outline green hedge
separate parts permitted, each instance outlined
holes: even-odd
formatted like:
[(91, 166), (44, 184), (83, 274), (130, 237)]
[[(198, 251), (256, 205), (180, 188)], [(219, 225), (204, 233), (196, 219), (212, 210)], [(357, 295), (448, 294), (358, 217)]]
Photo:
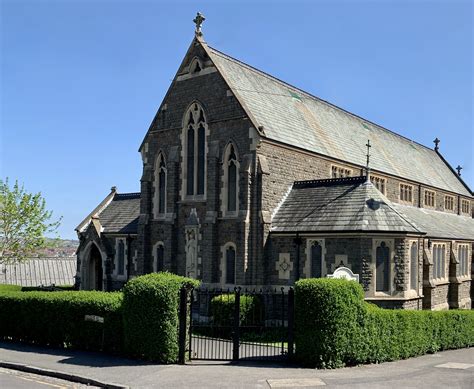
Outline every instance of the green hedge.
[[(220, 326), (227, 326), (232, 327), (234, 322), (235, 300), (235, 293), (230, 294), (223, 294), (216, 296), (211, 299), (211, 312), (214, 324)], [(250, 295), (240, 295), (240, 324), (244, 326), (247, 325), (258, 325), (262, 323), (261, 306), (261, 302), (258, 296)]]
[[(67, 291), (58, 293), (44, 292), (0, 292), (0, 337), (5, 340), (23, 341), (36, 344), (60, 347), (69, 347), (90, 350), (121, 351), (123, 341), (122, 312), (121, 314), (122, 293), (115, 293), (80, 291)], [(85, 315), (92, 315), (104, 317), (104, 323), (85, 321)]]
[(177, 361), (178, 353), (178, 325), (179, 291), (182, 286), (197, 287), (200, 283), (195, 280), (174, 275), (170, 273), (154, 273), (135, 278), (127, 283), (123, 290), (124, 296), (123, 306), (125, 351), (132, 356), (165, 363), (173, 363)]
[(439, 312), (427, 311), (391, 310), (382, 309), (363, 301), (363, 291), (358, 283), (351, 281), (328, 279), (308, 279), (297, 282), (295, 288), (295, 332), (296, 354), (299, 361), (308, 366), (312, 366), (332, 368), (350, 364), (388, 361), (411, 357), (441, 350), (474, 346), (474, 311), (443, 311)]

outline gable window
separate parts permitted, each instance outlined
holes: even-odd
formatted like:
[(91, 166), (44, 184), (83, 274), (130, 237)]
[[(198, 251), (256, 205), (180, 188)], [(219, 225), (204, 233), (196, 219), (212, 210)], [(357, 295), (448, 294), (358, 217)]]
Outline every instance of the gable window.
[(468, 245), (458, 245), (458, 259), (459, 263), (458, 268), (458, 275), (464, 277), (469, 275), (469, 259), (468, 261), (469, 255), (469, 249)]
[(413, 188), (411, 185), (405, 184), (400, 184), (400, 201), (411, 203), (413, 202)]
[(163, 242), (159, 242), (155, 244), (153, 251), (153, 260), (154, 258), (153, 265), (153, 271), (156, 272), (160, 272), (164, 271), (164, 246)]
[(192, 61), (189, 67), (189, 70), (191, 74), (198, 73), (202, 70), (202, 66), (201, 61), (197, 58), (195, 57)]
[(433, 278), (439, 280), (443, 280), (446, 276), (446, 257), (445, 253), (446, 249), (446, 244), (433, 244), (432, 250), (433, 268)]
[(115, 253), (115, 259), (114, 264), (115, 266), (114, 273), (116, 276), (123, 277), (126, 275), (126, 257), (127, 253), (126, 246), (126, 238), (116, 238)]
[(470, 214), (470, 204), (468, 200), (464, 199), (462, 199), (461, 202), (461, 209), (462, 213)]
[(444, 199), (444, 204), (445, 210), (448, 210), (453, 211), (454, 209), (454, 197), (452, 196), (446, 195)]
[(384, 178), (372, 175), (371, 174), (370, 179), (372, 183), (381, 193), (385, 195), (386, 179)]
[(353, 170), (342, 167), (334, 165), (332, 165), (331, 168), (331, 177), (334, 178), (340, 178), (349, 177), (352, 175), (352, 171)]
[(376, 249), (376, 292), (390, 292), (390, 250), (386, 243), (387, 242), (382, 241)]
[(184, 128), (182, 137), (183, 143), (182, 152), (183, 150), (183, 192), (187, 198), (204, 198), (206, 182), (206, 173), (207, 165), (206, 161), (207, 145), (207, 124), (203, 108), (197, 103), (193, 103), (185, 115), (184, 120)]
[(235, 285), (236, 281), (236, 247), (234, 243), (229, 242), (221, 247), (221, 267), (220, 265), (221, 271), (221, 284)]
[(435, 205), (435, 193), (434, 191), (426, 190), (424, 192), (424, 202), (425, 206), (430, 207), (434, 207)]
[(165, 159), (163, 154), (160, 153), (156, 161), (154, 176), (155, 193), (154, 198), (154, 214), (155, 218), (166, 213), (166, 200), (167, 178), (167, 172)]
[(239, 191), (239, 164), (235, 147), (231, 142), (227, 147), (224, 154), (223, 173), (223, 186), (221, 195), (222, 205), (222, 212), (224, 216), (228, 214), (232, 215), (236, 215), (239, 209), (238, 197)]
[(418, 290), (418, 244), (417, 242), (413, 242), (411, 246), (410, 255), (410, 289), (414, 290)]

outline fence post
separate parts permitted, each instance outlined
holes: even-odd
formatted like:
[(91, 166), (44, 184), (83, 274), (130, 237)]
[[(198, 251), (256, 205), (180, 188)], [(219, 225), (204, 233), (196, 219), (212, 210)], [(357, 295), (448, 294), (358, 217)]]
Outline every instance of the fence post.
[(185, 364), (186, 337), (187, 323), (187, 290), (184, 286), (180, 289), (179, 322), (179, 343), (178, 364)]
[(240, 334), (239, 332), (240, 330), (240, 288), (235, 288), (235, 304), (234, 309), (233, 332), (233, 361), (238, 361), (239, 359)]
[(290, 360), (293, 359), (294, 355), (294, 289), (290, 287), (289, 291), (288, 292), (288, 357)]

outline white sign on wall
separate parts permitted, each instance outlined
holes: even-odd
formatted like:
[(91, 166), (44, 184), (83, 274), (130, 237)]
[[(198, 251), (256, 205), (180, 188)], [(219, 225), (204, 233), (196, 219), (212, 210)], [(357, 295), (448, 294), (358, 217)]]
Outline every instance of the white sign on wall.
[(336, 269), (332, 275), (329, 275), (326, 277), (331, 278), (343, 279), (352, 280), (358, 282), (359, 282), (359, 274), (354, 274), (349, 268), (345, 267), (340, 267)]

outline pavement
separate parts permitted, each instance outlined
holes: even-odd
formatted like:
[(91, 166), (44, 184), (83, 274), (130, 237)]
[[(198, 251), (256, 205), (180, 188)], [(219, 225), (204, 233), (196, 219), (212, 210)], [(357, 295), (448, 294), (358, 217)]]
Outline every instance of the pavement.
[(163, 365), (150, 363), (97, 353), (47, 348), (13, 343), (0, 342), (0, 367), (11, 369), (26, 369), (29, 374), (44, 374), (71, 381), (75, 379), (91, 379), (91, 385), (114, 388), (260, 388), (268, 389), (279, 388), (320, 388), (325, 386), (334, 388), (474, 388), (474, 348), (448, 351), (400, 361), (330, 370), (307, 369), (289, 365), (273, 363), (241, 362), (237, 363), (225, 362), (193, 362), (186, 365)]

